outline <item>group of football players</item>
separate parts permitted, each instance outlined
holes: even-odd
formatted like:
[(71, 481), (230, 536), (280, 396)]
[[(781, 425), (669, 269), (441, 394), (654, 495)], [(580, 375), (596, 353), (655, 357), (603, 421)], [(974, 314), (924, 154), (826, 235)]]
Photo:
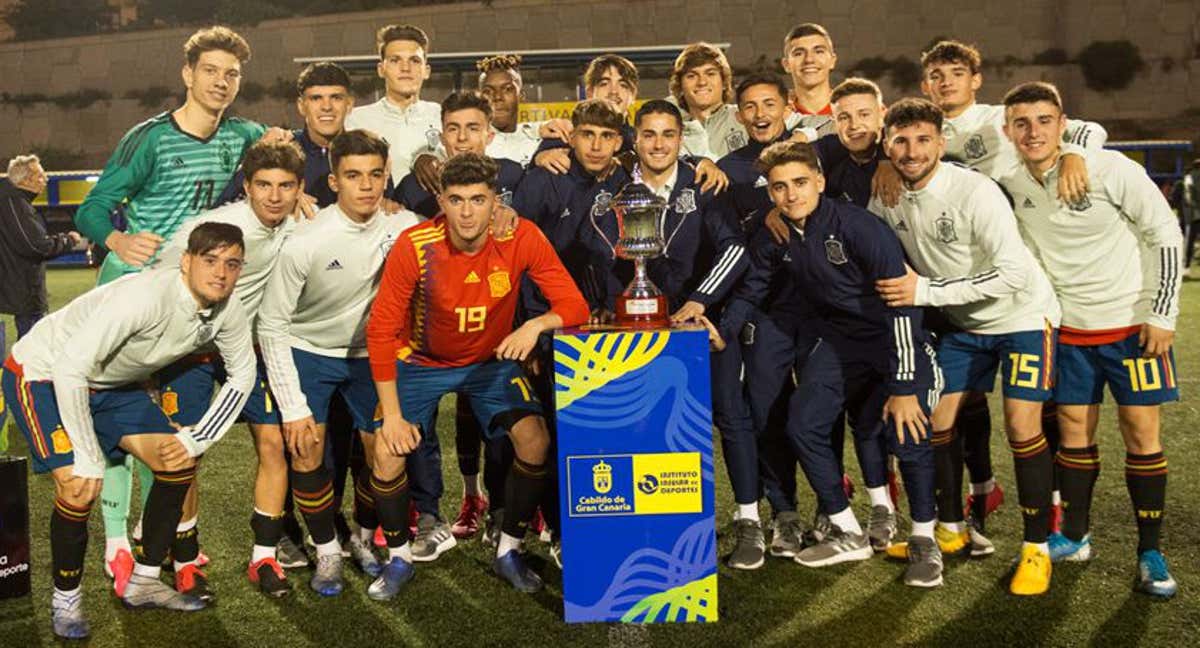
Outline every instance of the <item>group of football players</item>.
[[(561, 555), (549, 331), (609, 322), (634, 266), (612, 253), (617, 227), (610, 202), (634, 182), (665, 201), (663, 255), (648, 262), (649, 277), (666, 295), (672, 323), (706, 327), (712, 348), (713, 413), (736, 505), (729, 568), (757, 569), (769, 554), (813, 567), (871, 558), (877, 552), (906, 563), (906, 585), (940, 586), (945, 556), (976, 558), (995, 553), (984, 523), (1004, 497), (992, 473), (988, 400), (998, 376), (1024, 531), (1009, 589), (1018, 596), (1047, 592), (1053, 562), (1090, 559), (1089, 509), (1100, 464), (1095, 431), (1105, 385), (1117, 401), (1128, 488), (1138, 532), (1136, 590), (1166, 598), (1177, 590), (1159, 547), (1168, 469), (1160, 440), (1159, 404), (1179, 398), (1171, 349), (1181, 281), (1181, 234), (1166, 201), (1140, 166), (1103, 146), (1103, 127), (1067, 119), (1059, 92), (1048, 82), (1019, 83), (996, 106), (977, 103), (982, 63), (977, 49), (956, 41), (940, 41), (922, 56), (924, 96), (886, 103), (878, 85), (861, 77), (830, 84), (838, 58), (829, 32), (809, 22), (785, 34), (781, 62), (791, 84), (767, 71), (735, 80), (723, 51), (704, 42), (686, 46), (670, 74), (670, 97), (638, 103), (639, 69), (617, 54), (597, 57), (582, 76), (587, 94), (568, 119), (519, 123), (523, 86), (518, 55), (481, 59), (477, 89), (455, 91), (438, 104), (420, 97), (431, 72), (429, 36), (414, 25), (387, 25), (376, 34), (383, 98), (355, 108), (349, 74), (335, 63), (311, 64), (298, 75), (296, 104), (305, 126), (290, 132), (229, 116), (251, 51), (243, 37), (222, 26), (199, 30), (184, 45), (185, 104), (137, 125), (123, 137), (75, 219), (80, 232), (108, 250), (95, 288), (35, 325), (5, 360), (2, 387), (39, 471), (54, 478), (52, 623), (59, 637), (88, 636), (80, 585), (92, 504), (103, 500), (106, 570), (125, 605), (198, 611), (212, 600), (198, 534), (197, 472), (205, 453), (238, 419), (248, 422), (258, 457), (247, 576), (267, 596), (291, 591), (285, 569), (313, 565), (310, 586), (323, 597), (342, 592), (344, 559), (374, 578), (366, 593), (377, 601), (395, 598), (415, 570), (477, 533), (496, 547), (495, 572), (522, 592), (538, 591), (543, 582), (521, 555), (529, 528), (546, 535), (553, 558)], [(444, 519), (438, 401), (457, 393), (454, 429), (464, 493), (456, 520)], [(855, 487), (842, 460), (847, 422), (871, 509), (862, 523), (849, 503)], [(797, 512), (797, 462), (817, 497), (811, 525)], [(140, 477), (143, 505), (129, 541), (132, 474)], [(902, 483), (911, 527), (901, 539), (895, 512)], [(353, 526), (341, 513), (348, 472)], [(764, 496), (772, 514), (766, 526), (758, 510)]]

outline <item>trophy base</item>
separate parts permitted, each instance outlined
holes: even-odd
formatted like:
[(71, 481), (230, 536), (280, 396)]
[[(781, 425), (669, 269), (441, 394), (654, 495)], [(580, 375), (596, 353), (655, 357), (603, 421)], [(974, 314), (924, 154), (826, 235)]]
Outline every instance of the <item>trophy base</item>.
[(669, 317), (667, 311), (667, 298), (663, 295), (644, 297), (631, 297), (624, 295), (618, 295), (616, 303), (615, 323), (619, 326), (634, 328), (665, 328), (669, 326)]

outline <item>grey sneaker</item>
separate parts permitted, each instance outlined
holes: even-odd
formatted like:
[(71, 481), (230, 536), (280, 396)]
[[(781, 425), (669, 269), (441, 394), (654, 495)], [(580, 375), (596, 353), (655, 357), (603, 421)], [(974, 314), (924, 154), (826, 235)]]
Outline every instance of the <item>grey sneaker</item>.
[(735, 546), (727, 561), (728, 566), (735, 569), (752, 570), (760, 568), (764, 564), (765, 544), (761, 524), (758, 520), (746, 519), (739, 519), (734, 522)]
[(342, 558), (340, 554), (317, 555), (315, 570), (310, 580), (310, 587), (321, 596), (330, 597), (339, 595), (343, 591), (342, 564)]
[(412, 546), (413, 560), (419, 562), (430, 562), (436, 560), (441, 554), (457, 545), (457, 541), (453, 536), (450, 526), (432, 515), (426, 514), (421, 514), (418, 520), (418, 530)]
[(802, 535), (802, 546), (806, 548), (817, 545), (822, 542), (833, 529), (832, 524), (826, 514), (818, 512), (814, 515), (813, 524), (811, 528), (805, 531)]
[(969, 538), (970, 556), (974, 558), (989, 556), (995, 552), (994, 544), (984, 535), (982, 524), (978, 523), (975, 517), (969, 515), (966, 520)]
[(68, 596), (55, 591), (52, 596), (51, 605), (51, 616), (53, 632), (56, 636), (67, 639), (84, 639), (90, 634), (90, 627), (84, 615), (81, 591), (77, 591), (73, 594)]
[(289, 537), (285, 534), (278, 543), (276, 551), (276, 555), (277, 561), (282, 568), (291, 569), (309, 566), (310, 562), (307, 553)]
[(868, 524), (867, 533), (872, 549), (876, 552), (883, 552), (891, 545), (897, 530), (896, 516), (894, 511), (885, 506), (877, 505), (872, 507)]
[(131, 577), (125, 589), (122, 601), (125, 606), (131, 608), (160, 608), (181, 611), (197, 611), (205, 608), (205, 603), (199, 598), (178, 592), (172, 587), (164, 583), (159, 579), (134, 573)]
[(799, 516), (795, 511), (784, 511), (777, 514), (772, 526), (773, 533), (769, 551), (771, 556), (783, 558), (792, 558), (803, 549), (802, 538), (803, 531)]
[(815, 545), (805, 548), (794, 557), (795, 562), (810, 567), (822, 567), (850, 561), (868, 560), (874, 553), (866, 534), (857, 534), (845, 532), (833, 525), (830, 532), (826, 533), (821, 541)]
[(936, 542), (931, 538), (920, 536), (911, 536), (908, 541), (908, 566), (905, 572), (904, 581), (906, 585), (917, 587), (932, 588), (943, 584), (942, 573), (943, 569), (942, 554)]
[(356, 533), (352, 533), (349, 537), (346, 545), (356, 565), (366, 574), (371, 577), (378, 577), (383, 570), (383, 565), (375, 554), (372, 547), (366, 542)]

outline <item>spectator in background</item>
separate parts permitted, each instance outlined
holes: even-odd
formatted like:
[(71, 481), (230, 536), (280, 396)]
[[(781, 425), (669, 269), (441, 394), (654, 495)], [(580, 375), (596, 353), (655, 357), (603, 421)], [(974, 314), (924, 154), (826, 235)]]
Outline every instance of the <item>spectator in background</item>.
[(80, 235), (73, 231), (63, 234), (48, 234), (44, 221), (32, 206), (32, 200), (46, 187), (47, 177), (36, 154), (13, 157), (7, 166), (7, 178), (0, 178), (0, 274), (4, 279), (0, 283), (0, 313), (14, 314), (18, 340), (48, 311), (47, 291), (45, 284), (46, 261), (66, 253), (81, 241)]
[(1180, 219), (1184, 227), (1185, 245), (1185, 260), (1183, 278), (1190, 278), (1190, 268), (1194, 257), (1195, 243), (1200, 225), (1200, 195), (1200, 159), (1195, 159), (1188, 173), (1180, 180), (1181, 190), (1179, 203)]

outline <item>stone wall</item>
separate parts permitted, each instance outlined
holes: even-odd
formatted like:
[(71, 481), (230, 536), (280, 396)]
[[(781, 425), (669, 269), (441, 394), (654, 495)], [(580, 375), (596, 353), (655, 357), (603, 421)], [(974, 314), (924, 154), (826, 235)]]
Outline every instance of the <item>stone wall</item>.
[[(1060, 84), (1072, 113), (1100, 121), (1160, 119), (1200, 110), (1200, 4), (1190, 0), (1016, 0), (1009, 2), (963, 0), (953, 6), (941, 1), (829, 0), (805, 1), (759, 0), (598, 0), (495, 0), (490, 3), (445, 5), (272, 21), (241, 30), (255, 51), (244, 78), (265, 85), (296, 76), (295, 57), (371, 53), (375, 28), (389, 22), (412, 22), (429, 30), (435, 51), (490, 51), (506, 49), (656, 45), (705, 40), (730, 43), (729, 57), (736, 68), (779, 57), (782, 35), (791, 24), (817, 20), (833, 33), (841, 74), (858, 61), (871, 56), (919, 58), (919, 51), (937, 36), (952, 36), (977, 44), (990, 62), (1009, 61), (1007, 65), (987, 67), (982, 99), (993, 102), (1017, 81), (1044, 79)], [(48, 147), (77, 154), (78, 166), (99, 166), (124, 131), (147, 115), (177, 104), (173, 96), (150, 108), (125, 95), (152, 87), (180, 88), (181, 45), (191, 30), (175, 29), (24, 43), (0, 43), (0, 91), (13, 95), (40, 93), (53, 98), (86, 88), (107, 90), (113, 98), (79, 109), (64, 109), (45, 102), (21, 105), (0, 102), (0, 159), (24, 150)], [(1086, 89), (1078, 65), (1036, 66), (1025, 63), (1046, 49), (1059, 46), (1072, 55), (1093, 41), (1124, 38), (1136, 42), (1148, 64), (1137, 80), (1124, 92), (1100, 93)], [(238, 99), (236, 113), (279, 125), (297, 122), (291, 102), (265, 97), (253, 103)], [(573, 97), (569, 73), (530, 78), (544, 101)], [(644, 96), (665, 94), (667, 84), (661, 71), (651, 72), (641, 88)], [(448, 75), (435, 75), (425, 94), (435, 100), (452, 86)], [(889, 99), (916, 90), (896, 88), (881, 79)], [(1195, 135), (1184, 132), (1163, 132), (1170, 136)]]

